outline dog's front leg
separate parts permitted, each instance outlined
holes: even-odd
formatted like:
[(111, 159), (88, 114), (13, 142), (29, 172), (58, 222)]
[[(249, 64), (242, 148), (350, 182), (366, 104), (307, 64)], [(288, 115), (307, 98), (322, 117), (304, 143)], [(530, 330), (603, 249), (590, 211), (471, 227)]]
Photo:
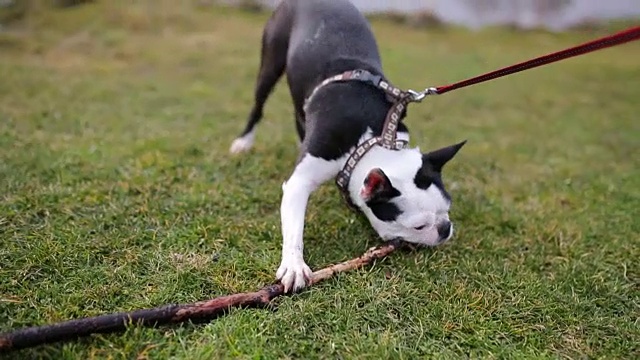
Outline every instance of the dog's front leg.
[(283, 240), (281, 264), (275, 276), (281, 281), (285, 288), (285, 292), (296, 291), (304, 287), (307, 283), (311, 275), (311, 270), (306, 264), (303, 257), (303, 238), (306, 207), (310, 195), (321, 184), (337, 174), (339, 168), (336, 161), (328, 161), (306, 154), (298, 164), (290, 178), (283, 185), (283, 195), (281, 205), (281, 220)]

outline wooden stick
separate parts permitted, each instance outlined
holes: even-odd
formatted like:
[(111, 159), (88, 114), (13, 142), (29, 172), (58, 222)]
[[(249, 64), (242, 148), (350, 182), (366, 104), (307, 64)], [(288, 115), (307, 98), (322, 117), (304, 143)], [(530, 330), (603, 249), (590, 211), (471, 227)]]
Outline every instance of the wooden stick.
[[(272, 299), (284, 294), (284, 287), (279, 282), (265, 287), (255, 292), (242, 293), (219, 297), (210, 300), (187, 304), (174, 304), (155, 308), (110, 314), (68, 321), (55, 324), (21, 329), (10, 333), (0, 334), (0, 353), (6, 352), (58, 341), (69, 340), (97, 333), (108, 333), (126, 330), (129, 324), (152, 327), (166, 324), (190, 321), (199, 322), (213, 319), (227, 312), (230, 308), (262, 307), (269, 304)], [(360, 268), (388, 255), (401, 246), (400, 240), (394, 240), (377, 247), (371, 248), (360, 257), (324, 268), (313, 273), (310, 280), (311, 286), (336, 274)]]

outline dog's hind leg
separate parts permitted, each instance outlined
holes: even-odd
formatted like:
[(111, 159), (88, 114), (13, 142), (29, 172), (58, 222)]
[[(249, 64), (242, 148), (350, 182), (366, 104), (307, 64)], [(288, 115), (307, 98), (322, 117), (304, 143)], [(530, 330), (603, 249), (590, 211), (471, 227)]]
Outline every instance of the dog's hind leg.
[(305, 133), (305, 122), (304, 115), (303, 115), (296, 111), (295, 114), (295, 123), (297, 132), (299, 139), (298, 146), (300, 147), (303, 141), (304, 141)]
[(290, 28), (290, 18), (287, 7), (283, 7), (276, 10), (265, 26), (262, 38), (261, 61), (254, 94), (255, 98), (253, 107), (250, 112), (246, 125), (239, 137), (234, 140), (230, 148), (230, 153), (239, 153), (249, 151), (253, 145), (255, 134), (255, 127), (262, 118), (264, 105), (271, 92), (283, 73), (286, 65)]

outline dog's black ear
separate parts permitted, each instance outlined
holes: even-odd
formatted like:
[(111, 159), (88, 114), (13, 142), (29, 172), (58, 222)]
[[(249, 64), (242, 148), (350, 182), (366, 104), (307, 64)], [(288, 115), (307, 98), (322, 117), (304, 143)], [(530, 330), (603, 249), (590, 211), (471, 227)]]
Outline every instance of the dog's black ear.
[(423, 154), (423, 162), (427, 162), (432, 165), (432, 169), (437, 172), (441, 172), (444, 165), (453, 158), (466, 142), (467, 140), (462, 141), (462, 142), (439, 149), (425, 154)]
[(392, 185), (391, 182), (384, 172), (379, 168), (374, 168), (369, 173), (365, 179), (360, 195), (365, 202), (387, 200), (400, 194)]

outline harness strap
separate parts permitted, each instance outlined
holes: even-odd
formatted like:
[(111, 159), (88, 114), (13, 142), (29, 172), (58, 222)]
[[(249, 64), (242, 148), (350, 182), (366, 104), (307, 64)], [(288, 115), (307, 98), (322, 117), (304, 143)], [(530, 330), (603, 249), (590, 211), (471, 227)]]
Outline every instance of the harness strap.
[(370, 139), (358, 145), (350, 155), (345, 164), (336, 177), (335, 181), (344, 198), (349, 206), (356, 209), (349, 196), (348, 186), (350, 178), (358, 162), (376, 145), (382, 146), (383, 148), (391, 150), (399, 150), (404, 148), (409, 144), (403, 140), (397, 140), (397, 130), (402, 114), (406, 108), (408, 103), (415, 101), (415, 97), (412, 93), (404, 91), (383, 80), (382, 76), (373, 74), (368, 71), (360, 69), (356, 69), (339, 74), (328, 78), (321, 82), (311, 93), (305, 102), (305, 111), (308, 104), (318, 90), (327, 85), (334, 82), (349, 81), (360, 81), (383, 90), (393, 104), (386, 116), (381, 135)]

